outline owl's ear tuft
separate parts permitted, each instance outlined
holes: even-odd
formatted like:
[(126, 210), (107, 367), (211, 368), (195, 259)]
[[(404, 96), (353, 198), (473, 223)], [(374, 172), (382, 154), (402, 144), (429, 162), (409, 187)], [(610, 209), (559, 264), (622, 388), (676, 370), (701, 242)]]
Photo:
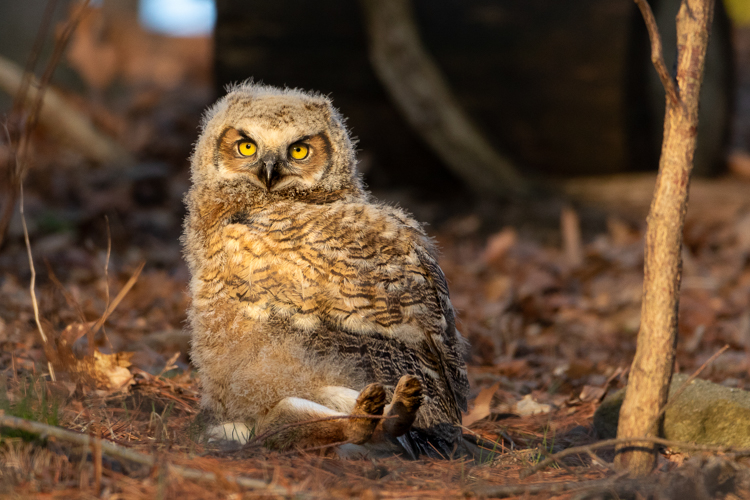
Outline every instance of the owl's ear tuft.
[(321, 113), (326, 119), (330, 120), (331, 116), (332, 108), (332, 103), (325, 101), (319, 101), (309, 101), (304, 104), (304, 107), (306, 111), (317, 113)]

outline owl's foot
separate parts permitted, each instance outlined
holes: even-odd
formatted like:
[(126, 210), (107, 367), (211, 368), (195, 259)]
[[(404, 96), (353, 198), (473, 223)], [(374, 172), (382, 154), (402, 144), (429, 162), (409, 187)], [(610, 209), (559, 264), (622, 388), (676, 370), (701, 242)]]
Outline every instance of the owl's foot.
[(403, 375), (399, 381), (396, 387), (390, 404), (386, 411), (386, 415), (388, 418), (383, 421), (383, 431), (387, 434), (393, 437), (398, 437), (406, 433), (415, 421), (416, 414), (422, 403), (422, 385), (418, 378), (411, 375)]
[[(367, 386), (362, 390), (357, 398), (356, 403), (350, 414), (351, 416), (364, 415), (373, 415), (378, 416), (382, 415), (386, 402), (386, 392), (382, 385), (374, 383)], [(369, 440), (373, 433), (380, 419), (364, 418), (351, 418), (347, 420), (347, 429), (346, 434), (349, 441), (356, 444), (361, 444)]]

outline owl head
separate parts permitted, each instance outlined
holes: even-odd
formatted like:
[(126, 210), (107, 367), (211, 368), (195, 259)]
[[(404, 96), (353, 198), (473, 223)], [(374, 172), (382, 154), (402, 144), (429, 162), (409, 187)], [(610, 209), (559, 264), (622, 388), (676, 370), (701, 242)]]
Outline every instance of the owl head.
[(191, 160), (193, 184), (217, 187), (224, 185), (242, 186), (258, 195), (267, 195), (313, 191), (361, 190), (361, 183), (355, 167), (356, 162), (354, 144), (340, 114), (326, 96), (294, 89), (284, 89), (252, 83), (244, 83), (231, 88), (228, 94), (216, 102), (205, 114), (202, 125), (202, 131)]

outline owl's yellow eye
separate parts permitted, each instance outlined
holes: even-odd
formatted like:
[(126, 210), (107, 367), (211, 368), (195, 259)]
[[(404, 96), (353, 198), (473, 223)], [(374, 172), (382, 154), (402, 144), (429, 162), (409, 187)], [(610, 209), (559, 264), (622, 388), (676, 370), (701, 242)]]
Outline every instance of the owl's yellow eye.
[(237, 148), (240, 155), (245, 156), (251, 156), (255, 154), (257, 150), (256, 144), (250, 141), (243, 141), (238, 143)]
[(309, 149), (306, 145), (298, 143), (291, 146), (289, 150), (289, 154), (293, 159), (297, 160), (301, 160), (307, 157), (309, 153)]

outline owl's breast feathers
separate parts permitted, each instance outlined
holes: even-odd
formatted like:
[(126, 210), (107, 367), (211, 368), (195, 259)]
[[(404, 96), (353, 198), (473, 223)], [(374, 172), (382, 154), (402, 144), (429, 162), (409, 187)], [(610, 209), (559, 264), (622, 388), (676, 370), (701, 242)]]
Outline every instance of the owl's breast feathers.
[(312, 347), (321, 351), (330, 350), (334, 346), (343, 354), (357, 354), (362, 369), (374, 380), (394, 385), (401, 375), (408, 373), (420, 376), (438, 414), (436, 420), (460, 422), (460, 409), (466, 409), (468, 382), (461, 353), (463, 341), (455, 329), (453, 308), (449, 300), (446, 280), (435, 259), (431, 241), (416, 222), (398, 209), (377, 205), (341, 201), (322, 205), (285, 201), (266, 206), (261, 210), (235, 217), (223, 230), (222, 239), (225, 256), (225, 281), (222, 293), (225, 299), (239, 302), (244, 317), (251, 321), (281, 320), (296, 331), (308, 336)]

